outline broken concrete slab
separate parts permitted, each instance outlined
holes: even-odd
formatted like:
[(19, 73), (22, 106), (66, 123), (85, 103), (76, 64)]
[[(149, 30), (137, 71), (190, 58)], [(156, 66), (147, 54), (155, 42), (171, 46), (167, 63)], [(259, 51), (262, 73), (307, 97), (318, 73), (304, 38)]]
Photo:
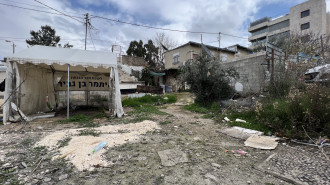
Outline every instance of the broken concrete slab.
[(173, 166), (179, 163), (183, 163), (188, 162), (188, 158), (186, 154), (180, 150), (175, 148), (166, 150), (160, 151), (158, 151), (158, 154), (161, 160), (162, 165), (165, 166)]
[(267, 136), (259, 136), (255, 134), (251, 136), (244, 142), (245, 146), (246, 146), (254, 148), (269, 150), (275, 149), (277, 147), (278, 143), (277, 141), (279, 138)]
[(258, 135), (264, 135), (264, 133), (259, 131), (248, 129), (240, 127), (234, 126), (236, 127), (227, 128), (220, 130), (216, 130), (219, 132), (230, 136), (235, 138), (242, 139), (246, 140), (246, 139), (255, 134)]

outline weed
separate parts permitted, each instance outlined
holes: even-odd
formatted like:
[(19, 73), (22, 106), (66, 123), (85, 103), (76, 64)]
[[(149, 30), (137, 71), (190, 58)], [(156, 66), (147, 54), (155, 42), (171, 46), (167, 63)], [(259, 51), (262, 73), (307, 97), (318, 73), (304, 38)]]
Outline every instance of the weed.
[(189, 122), (189, 124), (195, 125), (199, 125), (199, 123), (197, 122)]
[(91, 121), (93, 119), (90, 117), (82, 114), (78, 114), (78, 115), (71, 116), (69, 119), (63, 120), (59, 120), (58, 123), (63, 124), (70, 123), (68, 122), (73, 122), (82, 123)]
[(80, 127), (98, 127), (101, 125), (99, 123), (93, 122), (89, 121), (91, 122), (88, 122), (80, 123)]
[(136, 110), (131, 111), (130, 114), (135, 114), (146, 113), (150, 114), (163, 115), (167, 115), (167, 113), (160, 111), (154, 106), (150, 105), (144, 105), (142, 106), (133, 108)]
[(131, 131), (127, 130), (123, 130), (119, 129), (118, 132), (119, 133), (129, 133)]
[(176, 96), (171, 94), (172, 95), (160, 96), (159, 95), (155, 96), (147, 95), (142, 97), (136, 98), (128, 98), (122, 101), (122, 105), (126, 107), (138, 107), (142, 105), (151, 104), (159, 104), (171, 103), (175, 103), (177, 100)]
[(148, 116), (142, 115), (136, 115), (136, 117), (132, 119), (129, 119), (123, 120), (123, 123), (127, 124), (130, 123), (136, 123), (141, 122), (147, 120), (152, 120), (154, 119)]
[(185, 105), (183, 108), (185, 109), (193, 112), (205, 114), (209, 112), (209, 110), (205, 107), (199, 104), (193, 103), (195, 104)]
[(172, 123), (171, 121), (167, 120), (166, 121), (162, 121), (161, 120), (160, 125), (166, 125)]
[(90, 135), (96, 137), (100, 135), (101, 133), (101, 132), (94, 129), (85, 129), (83, 130), (79, 130), (79, 132), (78, 136), (85, 136)]
[(65, 137), (64, 139), (58, 141), (57, 146), (58, 144), (58, 148), (60, 148), (68, 145), (68, 144), (71, 140), (73, 138), (69, 137)]
[(232, 126), (237, 126), (254, 130), (257, 130), (266, 133), (273, 130), (270, 127), (262, 123), (261, 123), (257, 120), (256, 119), (257, 113), (254, 111), (246, 111), (248, 112), (237, 113), (233, 113), (227, 117), (232, 120), (236, 120), (238, 118), (247, 121), (247, 123), (232, 121), (234, 122), (229, 122), (229, 125)]
[(30, 144), (34, 141), (32, 139), (28, 138), (26, 139), (24, 139), (20, 144), (25, 146)]
[(193, 175), (193, 169), (189, 167), (189, 168), (184, 171), (184, 172), (186, 176), (190, 176)]
[(92, 116), (95, 118), (104, 118), (108, 116), (103, 112), (99, 112), (101, 113), (98, 113)]

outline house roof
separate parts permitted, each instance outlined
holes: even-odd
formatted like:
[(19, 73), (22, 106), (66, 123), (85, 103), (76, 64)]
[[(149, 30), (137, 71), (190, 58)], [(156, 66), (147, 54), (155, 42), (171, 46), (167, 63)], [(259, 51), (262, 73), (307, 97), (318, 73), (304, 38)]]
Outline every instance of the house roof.
[[(195, 42), (191, 41), (187, 42), (189, 43), (184, 44), (173, 49), (167, 51), (167, 52), (181, 48), (189, 45), (198, 47), (202, 47), (202, 44), (200, 43)], [(205, 46), (209, 49), (217, 50), (221, 51), (232, 52), (230, 53), (235, 53), (235, 52), (225, 48), (221, 48), (209, 45), (205, 45), (204, 43), (204, 47)]]
[(7, 57), (7, 61), (15, 61), (21, 64), (27, 63), (31, 63), (37, 65), (42, 64), (46, 65), (50, 65), (61, 66), (69, 64), (71, 66), (79, 66), (84, 68), (88, 67), (99, 68), (104, 68), (117, 67), (117, 58), (115, 54), (109, 52), (93, 51), (80, 50), (78, 49), (61, 48), (45, 46), (38, 46), (36, 45)]
[[(233, 47), (236, 47), (250, 52), (253, 51), (249, 48), (238, 44), (234, 45), (231, 46), (225, 48), (228, 48), (226, 49)], [(229, 49), (229, 50), (230, 50), (231, 49)]]

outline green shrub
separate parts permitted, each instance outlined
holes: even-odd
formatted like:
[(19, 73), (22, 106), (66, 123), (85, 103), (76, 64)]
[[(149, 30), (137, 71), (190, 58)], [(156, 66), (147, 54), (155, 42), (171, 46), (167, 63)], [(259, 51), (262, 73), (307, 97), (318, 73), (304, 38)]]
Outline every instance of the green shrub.
[(196, 96), (195, 102), (200, 104), (207, 105), (215, 101), (220, 101), (218, 100), (226, 99), (232, 96), (234, 92), (233, 88), (229, 84), (229, 77), (237, 77), (238, 75), (236, 71), (233, 68), (229, 69), (224, 69), (221, 64), (221, 61), (215, 59), (209, 56), (204, 53), (192, 62), (188, 62), (181, 68), (183, 79), (183, 81), (187, 83), (190, 87), (190, 91)]

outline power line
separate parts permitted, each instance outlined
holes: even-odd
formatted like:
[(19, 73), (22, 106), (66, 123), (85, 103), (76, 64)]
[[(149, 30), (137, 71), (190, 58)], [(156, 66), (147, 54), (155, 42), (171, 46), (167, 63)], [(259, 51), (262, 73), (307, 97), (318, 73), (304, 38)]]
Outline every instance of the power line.
[[(167, 31), (180, 32), (196, 34), (219, 34), (219, 32), (209, 32), (197, 31), (181, 30), (165, 28), (163, 28), (151, 26), (139, 24), (128, 22), (122, 21), (118, 19), (119, 20), (117, 20), (110, 18), (103, 17), (94, 15), (92, 15), (92, 18), (97, 18), (107, 20), (114, 22), (118, 22), (119, 23), (131, 25), (141, 27), (152, 29), (162, 30)], [(228, 36), (244, 39), (249, 39), (247, 38), (238, 36), (230, 34), (224, 33), (221, 32), (221, 34)]]
[[(26, 3), (16, 1), (8, 0), (1, 0), (4, 1), (9, 2), (17, 4), (26, 5), (28, 6), (41, 8), (46, 9), (44, 6), (42, 6)], [(62, 11), (64, 12), (73, 14), (77, 15), (81, 15), (83, 14), (79, 14), (75, 12)], [(82, 17), (78, 17), (76, 18), (80, 18)]]
[[(92, 14), (92, 18), (97, 18), (107, 20), (114, 22), (136, 26), (141, 27), (152, 29), (156, 29), (160, 30), (178, 32), (188, 33), (197, 34), (218, 34), (218, 32), (211, 32), (197, 31), (181, 30), (175, 29), (163, 28), (145, 25), (127, 22), (113, 19), (99, 16), (93, 15)], [(79, 22), (84, 24), (85, 23), (75, 18), (81, 18), (82, 20), (82, 17), (79, 17), (66, 14), (51, 7), (37, 0), (34, 0), (37, 2), (59, 13), (50, 12), (36, 9), (24, 7), (19, 6), (15, 5), (0, 3), (0, 5), (2, 5), (19, 8), (27, 10), (35, 11), (39, 12), (52, 14), (57, 15), (63, 15), (71, 18)], [(244, 39), (248, 39), (248, 38), (230, 34), (224, 33), (221, 32), (222, 35)]]
[(40, 10), (29, 8), (19, 6), (8, 4), (0, 3), (0, 5), (8, 6), (12, 7), (19, 8), (27, 10), (35, 11), (45, 13), (53, 14), (58, 15), (62, 15), (62, 14), (51, 12)]
[(58, 12), (63, 15), (71, 18), (79, 22), (84, 24), (85, 23), (81, 21), (70, 15), (64, 13), (60, 11), (45, 4), (37, 0), (33, 0), (53, 10), (57, 12)]
[(89, 27), (88, 26), (89, 32), (89, 34), (94, 48), (94, 50), (96, 50), (93, 39), (91, 32), (91, 28)]

